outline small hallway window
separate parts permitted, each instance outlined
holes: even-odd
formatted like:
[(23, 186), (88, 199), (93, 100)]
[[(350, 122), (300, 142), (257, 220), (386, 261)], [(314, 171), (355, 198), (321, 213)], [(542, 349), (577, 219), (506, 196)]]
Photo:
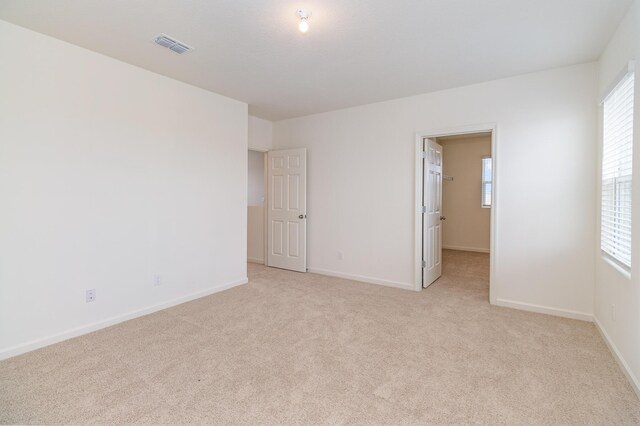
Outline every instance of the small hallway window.
[(481, 196), (482, 204), (482, 208), (491, 208), (492, 192), (492, 157), (484, 157), (482, 160), (482, 191)]

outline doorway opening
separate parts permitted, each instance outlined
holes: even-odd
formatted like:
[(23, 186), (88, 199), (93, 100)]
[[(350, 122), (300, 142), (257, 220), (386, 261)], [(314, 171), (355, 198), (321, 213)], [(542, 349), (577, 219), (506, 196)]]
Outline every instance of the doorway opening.
[(266, 199), (266, 181), (265, 174), (266, 152), (250, 150), (248, 152), (248, 183), (247, 206), (247, 261), (251, 263), (265, 264), (266, 254), (266, 231), (265, 227)]
[(306, 147), (296, 149), (261, 151), (249, 149), (248, 155), (247, 234), (247, 262), (300, 272), (307, 272), (306, 239), (307, 211), (306, 192)]
[(496, 134), (494, 124), (417, 135), (416, 176), (416, 290), (421, 290), (436, 282), (442, 273), (442, 250), (454, 250), (458, 253), (469, 252), (489, 253), (489, 273), (490, 301), (494, 303), (495, 290), (492, 281), (495, 264), (496, 168)]

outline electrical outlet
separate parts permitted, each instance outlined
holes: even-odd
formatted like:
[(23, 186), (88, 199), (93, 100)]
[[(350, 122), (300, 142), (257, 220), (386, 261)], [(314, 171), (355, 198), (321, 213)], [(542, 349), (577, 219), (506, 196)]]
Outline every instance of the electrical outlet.
[(156, 286), (160, 286), (162, 282), (161, 281), (161, 276), (159, 275), (154, 275), (153, 282), (155, 287)]
[(88, 289), (90, 290), (86, 290), (86, 303), (92, 302), (96, 300), (96, 290), (94, 289)]
[(343, 260), (343, 253), (339, 251), (338, 250), (337, 255), (338, 260)]
[(616, 309), (615, 304), (611, 304), (611, 317), (612, 321), (616, 321)]

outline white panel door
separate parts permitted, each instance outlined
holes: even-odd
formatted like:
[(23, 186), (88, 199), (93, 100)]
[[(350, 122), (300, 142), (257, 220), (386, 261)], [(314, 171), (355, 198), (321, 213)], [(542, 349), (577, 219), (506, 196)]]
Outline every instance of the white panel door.
[(441, 221), (445, 219), (442, 215), (442, 166), (443, 160), (442, 147), (430, 139), (425, 139), (424, 144), (425, 157), (424, 161), (423, 194), (423, 288), (427, 287), (441, 276), (442, 270), (441, 253), (442, 230)]
[(306, 273), (306, 149), (298, 149), (269, 151), (267, 156), (268, 168), (267, 255), (267, 266), (292, 270)]

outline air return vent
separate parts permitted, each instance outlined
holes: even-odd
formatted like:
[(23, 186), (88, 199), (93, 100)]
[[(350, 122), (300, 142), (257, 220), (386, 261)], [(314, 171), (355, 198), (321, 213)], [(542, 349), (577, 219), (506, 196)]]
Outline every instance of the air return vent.
[(190, 51), (194, 49), (193, 48), (187, 45), (178, 42), (173, 45), (169, 47), (169, 49), (180, 54), (182, 54)]
[(194, 48), (171, 37), (164, 34), (161, 34), (155, 38), (154, 42), (175, 52), (179, 54), (187, 53), (195, 49)]

